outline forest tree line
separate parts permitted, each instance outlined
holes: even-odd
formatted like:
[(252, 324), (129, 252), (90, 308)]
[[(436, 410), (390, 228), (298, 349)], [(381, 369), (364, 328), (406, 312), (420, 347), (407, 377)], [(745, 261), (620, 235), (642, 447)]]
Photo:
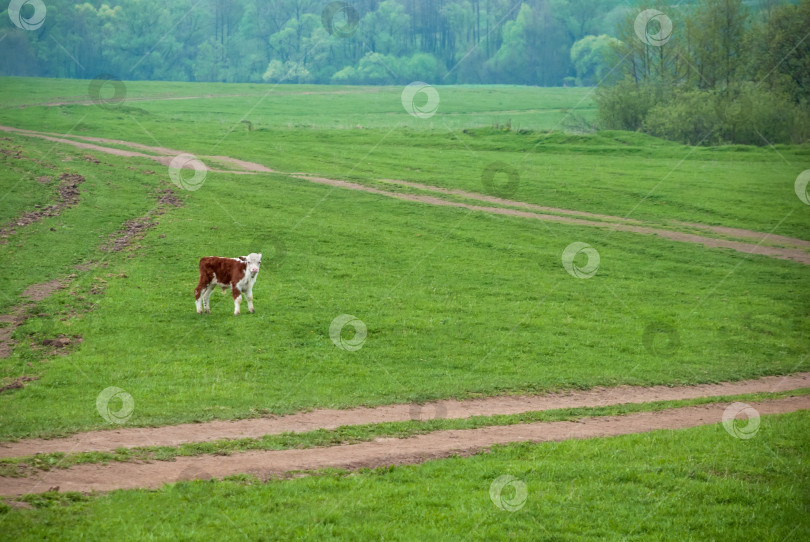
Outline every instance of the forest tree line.
[[(638, 130), (691, 144), (800, 142), (810, 140), (810, 37), (810, 0), (694, 0), (687, 2), (652, 0), (633, 5), (626, 0), (357, 0), (342, 2), (319, 0), (93, 0), (79, 3), (65, 0), (31, 0), (19, 15), (23, 20), (35, 17), (33, 3), (39, 1), (48, 8), (44, 22), (36, 28), (19, 29), (8, 18), (0, 39), (0, 75), (91, 78), (106, 74), (125, 80), (347, 84), (406, 84), (419, 79), (432, 84), (517, 84), (547, 86), (597, 85), (598, 121), (589, 128)], [(639, 21), (642, 13), (660, 13), (647, 20)]]
[[(554, 86), (595, 83), (594, 75), (601, 61), (593, 46), (601, 47), (631, 10), (626, 0), (351, 0), (343, 3), (324, 0), (90, 0), (85, 2), (42, 0), (48, 9), (44, 24), (34, 31), (17, 29), (6, 19), (6, 36), (0, 44), (0, 74), (79, 78), (92, 78), (105, 72), (126, 80), (164, 80), (218, 82), (265, 82), (365, 84), (406, 84), (416, 79), (436, 84), (467, 84), (492, 83)], [(324, 26), (324, 16), (331, 8), (335, 27)]]

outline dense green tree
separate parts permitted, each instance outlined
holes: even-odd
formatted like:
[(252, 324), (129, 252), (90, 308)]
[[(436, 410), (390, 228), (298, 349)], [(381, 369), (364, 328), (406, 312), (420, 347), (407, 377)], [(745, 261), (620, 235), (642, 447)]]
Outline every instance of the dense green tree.
[(769, 3), (755, 18), (740, 0), (700, 0), (693, 5), (678, 9), (660, 3), (653, 8), (673, 19), (672, 32), (665, 41), (658, 39), (662, 25), (651, 28), (652, 36), (639, 31), (639, 18), (644, 19), (642, 8), (630, 13), (618, 31), (620, 40), (615, 45), (617, 55), (622, 59), (617, 80), (604, 85), (597, 92), (599, 124), (605, 128), (639, 130), (691, 144), (730, 142), (764, 145), (779, 142), (802, 142), (810, 139), (810, 108), (808, 102), (810, 83), (810, 46), (806, 29), (810, 23), (810, 0), (801, 0), (798, 5), (782, 4), (775, 6)]
[(577, 84), (581, 85), (590, 86), (597, 84), (605, 78), (613, 68), (617, 59), (615, 53), (620, 46), (617, 39), (607, 35), (603, 34), (598, 36), (586, 36), (573, 44), (570, 51), (570, 58), (576, 73)]

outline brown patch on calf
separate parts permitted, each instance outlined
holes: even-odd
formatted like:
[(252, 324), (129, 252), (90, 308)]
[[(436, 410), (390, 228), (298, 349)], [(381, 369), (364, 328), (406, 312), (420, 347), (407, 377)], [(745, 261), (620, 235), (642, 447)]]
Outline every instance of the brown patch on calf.
[(241, 259), (237, 260), (232, 258), (214, 257), (203, 257), (199, 263), (200, 277), (199, 282), (195, 290), (195, 300), (199, 300), (202, 293), (214, 279), (215, 274), (217, 283), (224, 289), (227, 285), (231, 286), (233, 298), (236, 299), (241, 295), (241, 291), (237, 287), (238, 282), (244, 278), (247, 266), (246, 261)]

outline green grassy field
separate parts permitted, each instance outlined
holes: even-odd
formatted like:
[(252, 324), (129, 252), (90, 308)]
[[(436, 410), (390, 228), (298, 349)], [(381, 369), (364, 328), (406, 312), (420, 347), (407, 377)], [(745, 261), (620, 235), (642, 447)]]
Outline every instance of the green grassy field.
[[(363, 180), (392, 178), (483, 192), (482, 171), (495, 161), (514, 167), (521, 177), (516, 198), (526, 202), (650, 220), (680, 220), (769, 231), (779, 223), (779, 233), (807, 238), (808, 222), (792, 189), (793, 180), (810, 162), (809, 146), (691, 148), (632, 133), (572, 134), (546, 133), (565, 128), (574, 116), (593, 118), (594, 106), (590, 89), (543, 89), (523, 87), (438, 87), (440, 105), (435, 115), (424, 120), (407, 114), (401, 102), (400, 87), (334, 87), (126, 82), (127, 95), (133, 98), (224, 95), (230, 97), (199, 100), (129, 101), (112, 108), (78, 105), (0, 109), (0, 123), (22, 128), (122, 139), (150, 145), (164, 145), (203, 155), (220, 154), (256, 161), (280, 171), (313, 173)], [(76, 100), (87, 93), (87, 82), (73, 80), (57, 88), (53, 80), (4, 78), (3, 103), (40, 103), (64, 93)], [(241, 120), (249, 120), (255, 127), (251, 133)], [(502, 128), (511, 117), (512, 131)]]
[[(801, 540), (810, 536), (807, 514), (808, 465), (805, 460), (810, 432), (810, 415), (805, 412), (763, 418), (758, 438), (747, 440), (731, 438), (720, 425), (676, 431), (662, 431), (603, 439), (503, 446), (474, 457), (433, 461), (417, 466), (395, 467), (350, 473), (334, 471), (301, 478), (258, 483), (244, 476), (218, 482), (208, 481), (183, 482), (155, 491), (117, 491), (97, 498), (76, 494), (44, 494), (26, 498), (36, 509), (20, 510), (0, 509), (0, 524), (7, 539), (34, 540), (58, 534), (60, 539), (183, 540), (218, 538), (260, 540), (315, 539), (458, 540), (584, 540), (588, 539), (671, 540), (704, 539), (743, 540)], [(489, 495), (492, 483), (505, 474), (517, 479), (499, 495), (514, 511), (497, 507)]]
[[(633, 218), (655, 228), (690, 222), (741, 228), (810, 240), (810, 208), (796, 198), (792, 182), (810, 163), (810, 146), (691, 148), (632, 133), (572, 131), (595, 116), (590, 90), (511, 87), (438, 87), (441, 107), (429, 120), (412, 117), (403, 110), (399, 88), (126, 83), (128, 101), (116, 107), (26, 105), (86, 99), (87, 82), (5, 78), (0, 79), (0, 125), (163, 146), (204, 156), (223, 155), (264, 164), (280, 173), (251, 175), (209, 172), (199, 191), (175, 190), (181, 205), (159, 205), (158, 198), (171, 184), (167, 168), (149, 159), (118, 157), (12, 133), (0, 133), (0, 226), (56, 200), (55, 187), (62, 172), (83, 175), (78, 205), (15, 231), (0, 248), (5, 278), (0, 294), (0, 314), (21, 305), (25, 288), (60, 277), (67, 287), (26, 309), (29, 319), (13, 333), (18, 346), (0, 365), (3, 386), (23, 375), (39, 379), (0, 394), (0, 441), (116, 427), (101, 417), (95, 401), (103, 389), (117, 385), (134, 398), (129, 427), (252, 417), (323, 407), (345, 407), (627, 384), (678, 384), (732, 380), (807, 370), (810, 303), (806, 264), (631, 233), (435, 206), (306, 182), (285, 173), (305, 172), (397, 192), (425, 193), (381, 180), (396, 179), (487, 194), (481, 174), (492, 163), (503, 163), (520, 174), (514, 201)], [(225, 481), (181, 483), (155, 491), (118, 491), (102, 496), (48, 493), (25, 498), (35, 509), (13, 510), (0, 502), (0, 538), (184, 539), (223, 538), (550, 539), (801, 539), (807, 537), (807, 412), (764, 417), (756, 439), (734, 440), (720, 425), (593, 440), (497, 447), (488, 453), (413, 466), (335, 473), (261, 483), (242, 475)], [(626, 413), (719, 401), (712, 399), (449, 420), (398, 422), (166, 448), (18, 458), (0, 464), (7, 475), (22, 462), (41, 468), (88, 463), (332, 445), (435, 431)], [(213, 293), (211, 315), (197, 316), (192, 303), (198, 257), (263, 251), (264, 265), (255, 289), (256, 313), (233, 318), (231, 297)], [(599, 272), (588, 280), (573, 278), (561, 264), (562, 251), (573, 242), (587, 242), (600, 253)], [(330, 337), (330, 323), (341, 314), (353, 314), (367, 326), (367, 339), (358, 351), (339, 350)], [(493, 479), (512, 474), (527, 487), (526, 505), (512, 513), (497, 508), (488, 496)], [(121, 252), (104, 250), (126, 222), (148, 215), (154, 226)], [(677, 345), (658, 335), (657, 352), (644, 347), (645, 331), (663, 324), (672, 328)], [(62, 335), (75, 338), (59, 356), (42, 342)], [(768, 395), (734, 397), (750, 402)]]
[[(85, 162), (83, 150), (11, 134), (4, 146), (23, 145), (27, 159), (0, 154), (4, 216), (15, 216), (47, 196), (35, 177), (69, 171), (85, 175), (80, 205), (17, 232), (0, 250), (7, 273), (0, 304), (7, 311), (28, 285), (76, 273), (69, 286), (42, 303), (15, 335), (20, 345), (0, 367), (6, 381), (24, 374), (42, 377), (25, 388), (0, 395), (0, 439), (54, 435), (107, 426), (94, 407), (97, 394), (111, 385), (125, 389), (136, 401), (130, 425), (155, 425), (216, 418), (228, 419), (299, 410), (616, 384), (671, 384), (739, 379), (806, 369), (810, 325), (806, 266), (796, 263), (619, 232), (429, 206), (312, 184), (279, 173), (250, 176), (210, 172), (201, 190), (180, 193), (184, 206), (169, 209), (141, 243), (121, 253), (104, 253), (99, 247), (123, 222), (155, 208), (155, 191), (169, 184), (166, 168), (154, 162), (93, 153), (102, 163)], [(545, 111), (592, 107), (583, 89), (440, 87), (440, 112), (430, 119), (414, 119), (401, 108), (400, 89), (127, 83), (128, 96), (234, 94), (251, 95), (207, 100), (135, 101), (117, 110), (83, 106), (0, 108), (0, 125), (117, 138), (204, 154), (220, 154), (259, 162), (280, 171), (300, 171), (371, 183), (373, 179), (396, 178), (482, 192), (481, 169), (496, 159), (516, 166), (522, 174), (516, 200), (641, 219), (660, 224), (680, 220), (747, 228), (810, 239), (810, 213), (792, 192), (795, 175), (806, 167), (809, 147), (693, 149), (627, 133), (573, 134), (539, 132), (553, 126), (536, 119), (524, 133), (491, 128), (500, 116), (481, 111), (541, 108)], [(200, 318), (192, 307), (198, 257), (211, 254), (236, 255), (263, 250), (266, 263), (256, 286), (257, 314), (233, 318), (230, 298), (213, 294), (213, 315)], [(86, 92), (86, 82), (5, 79), (0, 96), (4, 104), (33, 103)], [(597, 247), (602, 262), (595, 278), (581, 281), (565, 273), (560, 258), (564, 248), (577, 240)], [(343, 313), (357, 316), (368, 326), (368, 340), (358, 352), (338, 350), (329, 338), (329, 323)], [(646, 328), (660, 321), (674, 327), (681, 343), (670, 357), (650, 353), (641, 341)], [(84, 338), (67, 356), (50, 357), (38, 344), (60, 334)], [(355, 121), (328, 124), (351, 113), (380, 121), (375, 129), (353, 129)], [(252, 110), (253, 133), (240, 122), (263, 92), (268, 96)], [(89, 262), (103, 262), (87, 271), (74, 267)]]

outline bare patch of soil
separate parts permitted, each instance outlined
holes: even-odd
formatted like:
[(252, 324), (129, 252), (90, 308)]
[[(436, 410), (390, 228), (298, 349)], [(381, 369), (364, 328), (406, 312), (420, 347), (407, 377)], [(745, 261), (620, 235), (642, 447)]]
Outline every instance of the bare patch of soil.
[(15, 379), (10, 383), (6, 385), (0, 386), (0, 393), (13, 389), (22, 389), (26, 382), (34, 381), (39, 379), (39, 376), (22, 376)]
[(108, 252), (119, 252), (130, 246), (135, 242), (143, 238), (147, 231), (156, 225), (158, 216), (165, 214), (167, 207), (178, 207), (183, 205), (183, 200), (178, 197), (172, 189), (168, 188), (163, 188), (158, 191), (156, 195), (158, 206), (143, 216), (132, 219), (126, 222), (121, 230), (102, 245), (101, 249)]
[(0, 327), (0, 359), (8, 357), (11, 353), (16, 342), (11, 338), (14, 332), (24, 320), (24, 314), (28, 307), (24, 305), (15, 308), (11, 314), (4, 315), (0, 316), (0, 322), (7, 324), (7, 325)]
[(271, 434), (312, 431), (318, 429), (333, 429), (343, 426), (438, 418), (449, 419), (512, 414), (566, 408), (591, 407), (724, 396), (750, 393), (786, 391), (810, 386), (810, 372), (784, 376), (773, 376), (747, 381), (679, 387), (656, 386), (652, 387), (624, 386), (530, 396), (499, 396), (466, 400), (444, 400), (422, 404), (398, 404), (372, 408), (365, 407), (342, 410), (321, 409), (284, 416), (232, 421), (217, 421), (150, 428), (127, 428), (81, 433), (70, 437), (57, 439), (28, 439), (15, 442), (0, 443), (0, 457), (13, 457), (56, 452), (103, 451), (142, 446), (177, 446), (184, 443), (213, 441), (223, 439), (256, 438)]
[[(0, 495), (11, 496), (40, 492), (55, 486), (61, 491), (110, 491), (118, 489), (155, 488), (203, 473), (204, 477), (222, 477), (244, 473), (251, 474), (265, 480), (297, 471), (309, 471), (326, 468), (355, 469), (419, 463), (455, 455), (471, 455), (495, 445), (519, 442), (545, 442), (605, 437), (661, 430), (681, 429), (720, 423), (727, 404), (709, 405), (631, 414), (625, 416), (589, 418), (572, 422), (542, 422), (518, 425), (485, 427), (480, 429), (439, 431), (404, 439), (382, 439), (358, 444), (319, 448), (272, 451), (253, 451), (224, 456), (177, 457), (173, 462), (93, 464), (78, 465), (64, 470), (58, 469), (42, 472), (27, 478), (0, 477)], [(750, 405), (762, 415), (785, 413), (810, 408), (810, 395), (755, 403)], [(717, 438), (735, 438), (724, 433)]]
[(60, 182), (57, 189), (59, 199), (57, 203), (40, 208), (34, 211), (28, 212), (13, 220), (6, 225), (0, 228), (0, 244), (5, 244), (10, 236), (16, 233), (16, 228), (24, 227), (48, 217), (58, 216), (65, 208), (74, 206), (78, 204), (80, 195), (79, 190), (79, 186), (85, 182), (85, 178), (79, 174), (62, 173), (59, 178)]
[(81, 337), (75, 336), (71, 337), (64, 335), (60, 335), (53, 339), (46, 339), (41, 342), (42, 345), (58, 349), (64, 348), (72, 344), (76, 344), (82, 342)]
[(145, 233), (156, 224), (150, 215), (129, 220), (124, 224), (123, 229), (116, 234), (109, 242), (102, 246), (102, 250), (109, 252), (119, 252), (132, 244), (137, 239), (142, 238)]
[(16, 329), (26, 320), (26, 315), (29, 309), (33, 307), (35, 303), (43, 300), (57, 290), (64, 287), (62, 281), (57, 279), (44, 283), (31, 285), (23, 291), (22, 296), (30, 298), (31, 302), (22, 303), (13, 308), (10, 314), (0, 315), (0, 323), (8, 324), (0, 328), (0, 359), (8, 357), (11, 353), (15, 343), (11, 337)]
[(30, 298), (33, 301), (38, 302), (43, 300), (48, 297), (54, 292), (64, 287), (62, 281), (58, 279), (55, 279), (44, 283), (31, 285), (23, 291), (22, 296)]

